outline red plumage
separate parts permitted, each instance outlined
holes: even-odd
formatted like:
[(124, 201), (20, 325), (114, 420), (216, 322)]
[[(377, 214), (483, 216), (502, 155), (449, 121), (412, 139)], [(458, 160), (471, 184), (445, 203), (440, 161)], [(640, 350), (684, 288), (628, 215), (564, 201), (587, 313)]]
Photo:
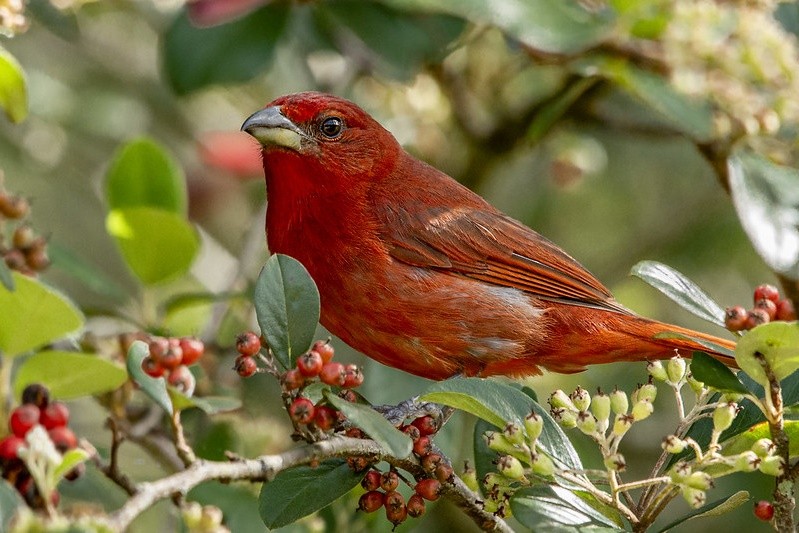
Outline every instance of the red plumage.
[[(321, 324), (348, 344), (381, 363), (433, 380), (457, 375), (523, 375), (540, 373), (541, 367), (558, 372), (577, 372), (590, 364), (670, 358), (676, 350), (685, 356), (698, 349), (734, 365), (732, 359), (683, 337), (691, 336), (732, 350), (734, 342), (636, 316), (616, 302), (608, 290), (575, 260), (544, 237), (502, 213), (444, 173), (410, 156), (384, 128), (352, 102), (322, 93), (300, 93), (279, 98), (249, 118), (242, 127), (262, 143), (268, 199), (266, 227), (270, 252), (292, 255), (306, 267), (321, 291)], [(667, 333), (677, 333), (684, 338), (663, 338)]]

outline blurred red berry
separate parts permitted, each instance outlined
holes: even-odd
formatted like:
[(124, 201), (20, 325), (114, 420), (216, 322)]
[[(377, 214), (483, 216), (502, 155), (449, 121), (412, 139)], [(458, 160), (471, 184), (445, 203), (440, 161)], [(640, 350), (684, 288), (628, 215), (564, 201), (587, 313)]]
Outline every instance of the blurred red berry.
[(369, 513), (379, 510), (384, 504), (384, 494), (376, 490), (370, 490), (361, 496), (359, 500), (358, 509), (365, 512)]
[(776, 319), (783, 321), (795, 321), (797, 317), (792, 300), (786, 299), (782, 299), (777, 304), (777, 308)]
[(166, 352), (158, 361), (162, 367), (169, 371), (173, 370), (182, 365), (183, 353), (180, 347), (180, 341), (171, 337), (168, 341), (168, 348)]
[(48, 435), (57, 449), (62, 453), (68, 450), (75, 448), (77, 445), (77, 439), (73, 431), (67, 427), (62, 426), (60, 427), (56, 427), (48, 431)]
[(438, 499), (441, 491), (441, 483), (436, 479), (425, 479), (418, 481), (414, 489), (416, 494), (429, 501), (434, 501)]
[(746, 324), (746, 329), (752, 329), (762, 324), (768, 323), (770, 320), (768, 313), (762, 309), (751, 309), (748, 313)]
[(340, 391), (339, 396), (343, 399), (351, 403), (358, 403), (358, 398), (357, 394), (353, 391), (348, 389), (344, 389)]
[(308, 377), (314, 377), (319, 375), (324, 365), (321, 356), (318, 352), (312, 350), (299, 356), (296, 362), (296, 367), (303, 376)]
[(410, 496), (406, 505), (408, 515), (414, 518), (417, 518), (423, 515), (425, 511), (425, 503), (423, 498), (418, 494), (414, 494)]
[(240, 355), (234, 360), (234, 369), (242, 378), (246, 378), (250, 377), (256, 373), (258, 368), (257, 361), (250, 356)]
[(313, 420), (315, 425), (322, 431), (327, 431), (333, 428), (337, 419), (337, 411), (332, 407), (325, 405), (317, 405), (315, 408), (314, 416)]
[(24, 404), (15, 408), (12, 412), (9, 418), (9, 428), (12, 433), (18, 437), (24, 437), (31, 428), (39, 423), (40, 417), (40, 409), (32, 404)]
[(241, 355), (248, 356), (255, 356), (261, 350), (261, 344), (260, 337), (250, 330), (237, 336), (236, 341), (236, 349)]
[(319, 353), (322, 358), (324, 363), (330, 362), (334, 356), (334, 349), (332, 345), (327, 341), (318, 340), (314, 343), (311, 349)]
[(161, 360), (166, 354), (169, 350), (169, 343), (168, 339), (161, 337), (153, 337), (149, 340), (148, 345), (150, 354), (150, 357), (160, 364)]
[(290, 369), (283, 374), (282, 381), (283, 385), (286, 390), (294, 390), (302, 387), (305, 382), (305, 379), (296, 367), (292, 369)]
[(349, 437), (350, 438), (360, 438), (360, 439), (364, 438), (364, 434), (362, 430), (360, 428), (354, 427), (350, 427), (345, 430), (345, 436)]
[(779, 291), (775, 286), (768, 284), (762, 284), (757, 287), (754, 291), (754, 295), (753, 299), (756, 302), (762, 299), (767, 299), (772, 301), (775, 303), (779, 300), (780, 296)]
[(442, 462), (439, 463), (434, 472), (436, 479), (442, 483), (446, 483), (452, 480), (454, 475), (454, 471), (450, 464)]
[(434, 434), (439, 430), (438, 425), (435, 419), (429, 415), (424, 416), (416, 419), (412, 422), (412, 425), (418, 428), (422, 436), (425, 436)]
[(28, 213), (30, 209), (30, 204), (26, 199), (19, 196), (15, 196), (6, 194), (0, 194), (0, 213), (9, 219), (19, 219), (25, 217)]
[(183, 355), (182, 360), (182, 364), (189, 366), (197, 362), (203, 355), (205, 347), (203, 341), (192, 337), (184, 337), (180, 339), (180, 346)]
[(300, 397), (295, 399), (289, 407), (288, 411), (290, 416), (293, 421), (299, 424), (308, 424), (313, 420), (315, 408), (312, 402), (308, 398)]
[(755, 309), (763, 309), (769, 316), (769, 320), (774, 320), (776, 316), (777, 312), (777, 304), (773, 301), (769, 299), (763, 298), (755, 302)]
[(382, 477), (380, 472), (376, 470), (369, 470), (361, 481), (361, 486), (367, 491), (374, 491), (380, 488), (381, 477)]
[(769, 521), (773, 518), (774, 514), (774, 508), (772, 503), (765, 500), (760, 500), (754, 504), (754, 512), (755, 516), (761, 520), (765, 521)]
[(745, 308), (741, 306), (734, 306), (732, 307), (728, 307), (725, 311), (725, 327), (731, 331), (740, 331), (745, 329), (748, 316), (748, 314)]
[(422, 466), (423, 470), (429, 474), (433, 474), (438, 466), (443, 460), (442, 456), (436, 453), (430, 453), (423, 456), (420, 461)]
[(25, 441), (23, 438), (13, 435), (8, 435), (0, 441), (0, 461), (5, 462), (13, 460), (18, 458), (18, 450), (26, 445)]
[(323, 365), (320, 372), (320, 380), (327, 384), (335, 386), (343, 386), (346, 379), (345, 369), (344, 365), (338, 362), (328, 362)]
[(417, 427), (412, 425), (408, 425), (404, 426), (401, 426), (399, 429), (414, 441), (421, 437), (421, 433)]
[(349, 364), (344, 367), (344, 371), (345, 375), (343, 386), (347, 388), (356, 388), (362, 384), (364, 380), (364, 376), (362, 371), (358, 366), (353, 364)]
[(69, 411), (67, 406), (62, 402), (55, 401), (49, 404), (45, 409), (41, 411), (40, 418), (40, 423), (48, 430), (57, 427), (65, 426), (68, 424), (69, 416)]
[(168, 383), (187, 396), (192, 396), (196, 386), (196, 380), (194, 376), (187, 366), (180, 365), (169, 373), (167, 380)]
[(154, 378), (158, 378), (164, 375), (166, 370), (154, 359), (150, 356), (148, 356), (143, 359), (141, 365), (142, 369), (146, 374)]
[(45, 386), (35, 383), (26, 386), (23, 390), (21, 398), (23, 404), (32, 404), (42, 409), (48, 405), (49, 401), (49, 390)]

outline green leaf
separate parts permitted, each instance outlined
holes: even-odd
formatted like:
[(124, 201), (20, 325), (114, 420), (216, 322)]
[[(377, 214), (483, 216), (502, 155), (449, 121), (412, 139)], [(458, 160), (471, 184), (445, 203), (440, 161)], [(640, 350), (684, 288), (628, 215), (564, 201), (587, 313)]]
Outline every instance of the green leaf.
[(514, 421), (522, 423), (525, 416), (534, 411), (544, 419), (544, 428), (538, 442), (540, 447), (554, 460), (572, 469), (582, 469), (581, 461), (570, 441), (547, 411), (521, 390), (497, 381), (479, 378), (454, 378), (432, 384), (419, 400), (439, 403), (469, 412), (501, 429), (509, 422)]
[(749, 331), (738, 341), (735, 352), (735, 359), (740, 368), (755, 381), (764, 386), (768, 386), (768, 379), (760, 363), (756, 358), (756, 354), (762, 355), (768, 363), (777, 379), (781, 380), (794, 373), (799, 367), (799, 322), (783, 322), (779, 321), (761, 325)]
[(174, 409), (178, 411), (194, 407), (198, 408), (207, 414), (211, 415), (223, 412), (233, 411), (240, 408), (242, 404), (240, 400), (236, 398), (217, 396), (195, 397), (189, 397), (172, 387), (168, 387), (168, 393)]
[[(732, 437), (723, 442), (722, 449), (722, 454), (728, 456), (738, 454), (751, 449), (754, 443), (762, 438), (772, 438), (767, 421), (752, 426), (747, 430)], [(791, 458), (799, 457), (799, 421), (793, 420), (786, 420), (784, 423), (784, 429), (789, 441), (789, 454)]]
[(163, 147), (150, 138), (138, 138), (127, 143), (118, 149), (106, 174), (106, 199), (110, 210), (138, 207), (151, 207), (185, 216), (187, 209), (187, 197), (185, 179), (181, 167)]
[(756, 250), (770, 268), (795, 281), (799, 279), (799, 213), (799, 170), (775, 164), (762, 157), (750, 152), (741, 151), (728, 160), (728, 168), (730, 191), (733, 202), (742, 226)]
[(354, 424), (363, 430), (370, 438), (374, 440), (389, 454), (398, 458), (404, 458), (409, 456), (413, 445), (411, 439), (392, 425), (379, 413), (369, 406), (346, 401), (330, 391), (325, 391), (324, 395), (328, 402), (341, 412)]
[(612, 9), (598, 9), (590, 11), (577, 2), (564, 2), (560, 0), (494, 0), (490, 2), (483, 0), (383, 0), (383, 2), (400, 9), (415, 10), (423, 10), (447, 13), (467, 19), (479, 26), (495, 25), (512, 37), (530, 47), (541, 51), (562, 54), (573, 54), (584, 50), (600, 43), (610, 36), (614, 25), (614, 15)]
[(77, 332), (83, 325), (84, 319), (79, 310), (65, 297), (55, 290), (32, 278), (16, 273), (12, 273), (16, 288), (12, 293), (6, 287), (0, 287), (0, 350), (6, 357), (14, 357)]
[(511, 499), (511, 509), (515, 518), (525, 526), (534, 529), (543, 522), (551, 522), (564, 526), (585, 526), (597, 524), (610, 527), (616, 530), (621, 530), (620, 526), (613, 520), (596, 510), (570, 491), (560, 487), (554, 486), (539, 485), (518, 490)]
[(13, 291), (15, 287), (11, 271), (6, 264), (5, 261), (0, 261), (0, 283), (9, 291)]
[(163, 41), (163, 56), (167, 79), (172, 87), (180, 94), (185, 94), (205, 86), (222, 83), (247, 81), (268, 68), (273, 59), (275, 48), (285, 29), (291, 7), (284, 3), (274, 3), (232, 22), (208, 28), (199, 28), (191, 24), (185, 7), (167, 31)]
[(14, 123), (20, 123), (25, 119), (28, 113), (27, 86), (23, 70), (21, 66), (14, 57), (4, 48), (0, 45), (0, 106), (4, 109), (9, 120)]
[(259, 327), (270, 348), (280, 364), (286, 369), (291, 367), (296, 357), (308, 350), (313, 340), (320, 313), (320, 304), (319, 293), (314, 282), (303, 265), (287, 255), (275, 254), (267, 261), (260, 274), (254, 290), (254, 300)]
[(24, 504), (20, 494), (18, 490), (4, 479), (0, 479), (0, 531), (11, 531), (11, 524), (16, 514), (19, 507)]
[(127, 372), (120, 366), (96, 355), (90, 354), (48, 350), (36, 353), (22, 363), (15, 376), (14, 391), (17, 398), (21, 398), (22, 391), (29, 384), (40, 383), (48, 387), (52, 396), (57, 398), (66, 399), (95, 395), (115, 390), (127, 380)]
[(47, 251), (54, 266), (73, 277), (98, 294), (107, 296), (119, 302), (125, 301), (128, 297), (125, 289), (93, 264), (89, 263), (85, 258), (78, 255), (71, 250), (52, 240), (48, 242)]
[(63, 456), (61, 464), (54, 470), (54, 476), (56, 483), (76, 466), (86, 461), (90, 457), (88, 452), (80, 448), (76, 448), (66, 451)]
[(142, 360), (149, 355), (149, 348), (147, 344), (141, 341), (134, 341), (129, 349), (126, 361), (127, 369), (131, 379), (141, 388), (141, 390), (161, 407), (169, 414), (173, 414), (173, 406), (169, 395), (167, 391), (166, 382), (163, 377), (154, 378), (146, 374), (141, 367)]
[(314, 468), (303, 466), (292, 468), (279, 473), (274, 480), (263, 484), (259, 497), (259, 511), (264, 524), (271, 529), (290, 524), (307, 515), (322, 509), (357, 486), (363, 477), (363, 473), (354, 473), (343, 460), (336, 459), (323, 462)]
[(187, 272), (191, 265), (199, 249), (199, 239), (193, 227), (181, 216), (171, 212), (149, 207), (132, 207), (134, 208), (116, 209), (110, 211), (106, 219), (106, 227), (109, 234), (114, 237), (127, 264), (138, 278), (145, 284), (153, 284), (174, 278)]
[(725, 314), (724, 309), (711, 298), (700, 288), (689, 279), (671, 267), (655, 261), (641, 261), (632, 267), (631, 274), (638, 277), (663, 293), (682, 307), (695, 315), (708, 321), (723, 327)]
[(728, 513), (751, 499), (750, 494), (746, 491), (742, 490), (737, 492), (733, 495), (716, 500), (688, 513), (688, 514), (660, 529), (658, 533), (662, 533), (692, 519), (698, 518), (719, 516)]
[(694, 378), (707, 385), (724, 392), (731, 392), (745, 394), (749, 392), (732, 371), (725, 365), (719, 361), (701, 352), (694, 352), (691, 363), (691, 372)]

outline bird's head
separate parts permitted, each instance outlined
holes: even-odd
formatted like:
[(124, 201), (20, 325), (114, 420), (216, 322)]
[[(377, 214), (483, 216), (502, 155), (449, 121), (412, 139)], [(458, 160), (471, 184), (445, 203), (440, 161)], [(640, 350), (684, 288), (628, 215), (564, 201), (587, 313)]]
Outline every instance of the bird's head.
[(305, 185), (314, 187), (318, 190), (333, 187), (350, 186), (360, 181), (378, 179), (389, 171), (401, 150), (393, 136), (363, 110), (350, 101), (330, 95), (316, 92), (304, 92), (280, 97), (252, 115), (244, 122), (242, 129), (261, 143), (267, 181), (285, 179), (309, 181)]

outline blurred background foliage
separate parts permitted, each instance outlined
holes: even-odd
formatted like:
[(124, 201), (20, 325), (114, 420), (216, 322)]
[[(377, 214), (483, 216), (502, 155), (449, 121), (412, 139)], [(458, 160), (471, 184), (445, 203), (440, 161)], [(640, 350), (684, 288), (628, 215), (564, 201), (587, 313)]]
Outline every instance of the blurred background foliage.
[[(778, 163), (794, 164), (797, 80), (795, 33), (799, 27), (799, 10), (795, 3), (685, 1), (435, 0), (329, 1), (198, 0), (185, 5), (178, 0), (0, 2), (0, 6), (25, 18), (0, 17), (9, 36), (0, 43), (19, 62), (27, 78), (29, 116), (19, 124), (0, 119), (0, 164), (6, 188), (32, 198), (32, 224), (49, 239), (53, 265), (44, 278), (67, 293), (91, 316), (90, 327), (99, 333), (121, 327), (100, 317), (127, 315), (176, 334), (207, 333), (208, 305), (171, 304), (159, 316), (139, 316), (141, 302), (189, 292), (245, 291), (268, 255), (262, 234), (264, 193), (256, 145), (236, 132), (245, 117), (277, 96), (294, 91), (323, 90), (353, 99), (386, 126), (410, 152), (451, 174), (499, 207), (562, 246), (606, 283), (622, 303), (644, 315), (700, 329), (709, 328), (627, 273), (639, 259), (659, 260), (687, 274), (725, 306), (746, 302), (754, 284), (775, 280), (745, 236), (727, 194), (703, 152), (737, 141)], [(203, 248), (188, 280), (141, 289), (105, 229), (103, 177), (121, 143), (144, 135), (169, 148), (187, 175), (190, 219), (202, 229)], [(189, 432), (201, 456), (219, 459), (226, 448), (248, 456), (286, 449), (290, 431), (275, 383), (261, 375), (241, 384), (232, 369), (232, 334), (253, 321), (250, 305), (235, 299), (226, 323), (214, 332), (219, 346), (214, 364), (205, 363), (200, 390), (243, 395), (245, 411), (210, 419), (199, 413), (186, 413)], [(647, 378), (643, 363), (596, 366), (577, 376), (546, 375), (527, 380), (543, 399), (552, 389), (628, 387)], [(220, 506), (232, 531), (262, 531), (253, 487), (209, 483), (191, 492), (190, 498)], [(374, 403), (395, 403), (423, 390), (423, 381), (367, 361), (334, 340), (342, 359), (367, 365), (363, 394)], [(354, 515), (354, 498), (288, 528), (292, 530), (388, 530), (382, 517)], [(659, 453), (659, 437), (672, 422), (669, 405), (661, 405), (647, 423), (649, 434), (635, 432), (627, 438), (632, 473), (644, 475)], [(68, 502), (90, 501), (109, 509), (119, 506), (125, 495), (91, 469), (88, 476), (64, 490)], [(80, 433), (102, 449), (109, 441), (98, 406), (86, 399), (73, 409)], [(423, 531), (475, 527), (442, 502), (424, 517), (401, 527)], [(448, 427), (440, 445), (454, 457), (469, 458), (472, 419), (458, 415)], [(178, 514), (164, 502), (140, 517), (131, 531), (179, 530)], [(124, 447), (125, 466), (138, 478), (156, 478), (169, 469), (132, 445)], [(727, 477), (715, 491), (720, 498), (745, 483), (755, 499), (769, 496), (769, 479)], [(759, 527), (748, 505), (706, 527)], [(662, 523), (688, 510), (681, 500), (674, 503)], [(684, 531), (703, 531), (699, 520), (682, 527)], [(578, 450), (591, 451), (577, 436)]]

